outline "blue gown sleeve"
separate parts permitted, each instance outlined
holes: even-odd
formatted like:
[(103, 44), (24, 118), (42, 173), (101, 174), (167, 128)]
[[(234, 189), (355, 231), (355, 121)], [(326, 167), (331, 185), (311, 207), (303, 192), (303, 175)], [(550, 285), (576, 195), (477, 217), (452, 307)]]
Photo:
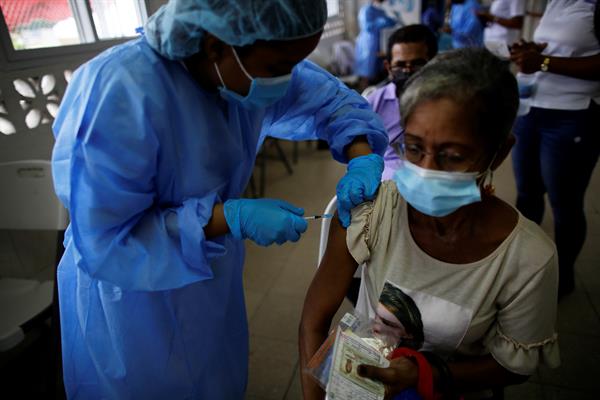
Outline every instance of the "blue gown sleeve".
[(452, 28), (452, 35), (459, 39), (462, 43), (466, 43), (472, 46), (475, 45), (481, 45), (483, 34), (483, 27), (475, 13), (480, 7), (474, 7), (470, 8), (463, 4), (462, 12), (456, 18), (452, 19), (451, 30)]
[(388, 16), (382, 11), (368, 4), (364, 9), (364, 14), (360, 15), (359, 19), (361, 30), (364, 30), (378, 34), (381, 29), (388, 27), (394, 26), (396, 23), (396, 21)]
[(382, 155), (388, 144), (386, 131), (378, 115), (372, 111), (367, 101), (355, 91), (348, 88), (338, 79), (310, 61), (304, 60), (294, 68), (289, 89), (283, 98), (267, 109), (263, 123), (261, 135), (291, 140), (307, 140), (322, 139), (328, 141), (333, 157), (337, 160), (344, 163), (348, 161), (344, 153), (344, 148), (358, 136), (366, 135), (373, 152)]
[(225, 246), (218, 240), (206, 240), (203, 228), (211, 217), (214, 203), (219, 201), (217, 193), (208, 193), (204, 196), (186, 199), (180, 204), (164, 206), (159, 203), (156, 179), (159, 157), (160, 142), (157, 135), (157, 129), (162, 129), (159, 116), (165, 113), (152, 108), (152, 101), (140, 87), (135, 78), (119, 70), (91, 73), (85, 68), (72, 78), (53, 128), (56, 136), (56, 143), (53, 155), (54, 177), (58, 195), (69, 210), (71, 218), (71, 233), (78, 267), (93, 278), (109, 282), (127, 290), (151, 291), (172, 289), (214, 277), (209, 260), (225, 253)]

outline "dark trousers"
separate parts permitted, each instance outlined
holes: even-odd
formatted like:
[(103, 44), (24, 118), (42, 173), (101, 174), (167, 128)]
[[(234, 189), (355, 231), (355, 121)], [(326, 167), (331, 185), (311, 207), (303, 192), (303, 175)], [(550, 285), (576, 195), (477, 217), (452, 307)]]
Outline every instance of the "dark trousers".
[(554, 217), (555, 238), (559, 259), (559, 293), (565, 293), (572, 290), (574, 282), (574, 263), (583, 245), (586, 235), (586, 220), (584, 212), (584, 197), (590, 178), (599, 156), (600, 148), (600, 107), (593, 102), (587, 110), (561, 110), (532, 108), (528, 114), (517, 119), (514, 130), (517, 141), (512, 153), (513, 165), (517, 187), (517, 208), (526, 217), (539, 224), (544, 214), (544, 194), (547, 193)]

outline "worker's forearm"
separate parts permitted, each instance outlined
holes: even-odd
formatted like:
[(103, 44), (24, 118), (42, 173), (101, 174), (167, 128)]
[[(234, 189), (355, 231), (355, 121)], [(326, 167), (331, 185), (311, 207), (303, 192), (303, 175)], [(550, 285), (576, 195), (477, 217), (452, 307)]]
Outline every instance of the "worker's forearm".
[(366, 136), (357, 136), (350, 144), (346, 146), (345, 151), (348, 160), (361, 156), (367, 155), (372, 153), (372, 150), (367, 140)]
[(452, 375), (456, 388), (460, 392), (468, 392), (521, 383), (527, 380), (529, 376), (518, 375), (507, 370), (503, 367), (490, 355), (449, 363), (448, 366)]
[(211, 238), (224, 235), (229, 233), (229, 228), (226, 221), (225, 217), (222, 203), (216, 203), (213, 208), (212, 216), (204, 228), (204, 233), (207, 238)]

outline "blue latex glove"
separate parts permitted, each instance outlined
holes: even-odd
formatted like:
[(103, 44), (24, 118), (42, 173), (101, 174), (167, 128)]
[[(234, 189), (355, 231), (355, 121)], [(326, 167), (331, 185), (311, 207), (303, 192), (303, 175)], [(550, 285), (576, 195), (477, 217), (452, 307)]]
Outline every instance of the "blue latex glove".
[(282, 200), (270, 199), (232, 199), (224, 202), (224, 213), (226, 221), (233, 236), (237, 239), (250, 239), (260, 245), (265, 246), (275, 243), (282, 244), (288, 241), (296, 242), (307, 228), (307, 223), (303, 216), (305, 211)]
[(376, 154), (370, 154), (364, 156), (356, 157), (349, 162), (346, 175), (340, 180), (337, 186), (337, 203), (339, 219), (343, 227), (346, 228), (350, 225), (351, 220), (351, 216), (350, 212), (352, 208), (366, 201), (373, 200), (381, 181), (381, 178), (384, 167), (384, 162), (382, 157)]

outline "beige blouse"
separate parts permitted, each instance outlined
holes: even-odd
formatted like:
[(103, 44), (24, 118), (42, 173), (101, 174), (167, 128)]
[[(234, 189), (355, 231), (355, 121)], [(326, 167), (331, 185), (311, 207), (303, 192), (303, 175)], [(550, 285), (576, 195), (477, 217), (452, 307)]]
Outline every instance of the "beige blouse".
[(385, 283), (409, 296), (419, 309), (424, 337), (423, 350), (431, 350), (446, 356), (491, 354), (503, 367), (518, 374), (531, 375), (542, 362), (553, 368), (560, 364), (557, 336), (555, 330), (558, 277), (557, 253), (554, 244), (537, 225), (520, 215), (513, 231), (493, 253), (478, 261), (466, 264), (453, 264), (440, 261), (430, 256), (418, 247), (411, 235), (408, 225), (406, 201), (400, 196), (394, 183), (388, 180), (382, 183), (377, 198), (354, 209), (352, 213), (352, 223), (347, 232), (347, 247), (358, 264), (364, 264), (357, 311), (373, 318)]

